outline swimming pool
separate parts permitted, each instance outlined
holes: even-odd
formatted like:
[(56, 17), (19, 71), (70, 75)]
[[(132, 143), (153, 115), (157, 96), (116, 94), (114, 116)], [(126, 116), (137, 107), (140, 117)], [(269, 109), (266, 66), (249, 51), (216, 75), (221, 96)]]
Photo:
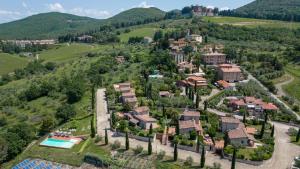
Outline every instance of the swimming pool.
[(76, 145), (76, 140), (61, 140), (50, 138), (45, 139), (42, 143), (41, 141), (40, 145), (45, 146), (51, 147), (64, 148), (69, 149), (73, 147), (74, 145), (75, 143)]

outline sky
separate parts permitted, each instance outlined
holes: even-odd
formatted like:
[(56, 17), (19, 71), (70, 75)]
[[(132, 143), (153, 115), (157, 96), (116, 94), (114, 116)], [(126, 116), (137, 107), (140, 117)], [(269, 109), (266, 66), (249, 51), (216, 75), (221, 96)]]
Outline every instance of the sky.
[(0, 23), (8, 22), (24, 18), (35, 14), (49, 12), (60, 12), (73, 14), (81, 16), (86, 16), (99, 19), (103, 19), (108, 18), (125, 10), (136, 7), (148, 8), (151, 7), (156, 7), (165, 11), (168, 11), (174, 9), (180, 9), (186, 6), (193, 5), (191, 4), (197, 5), (196, 4), (205, 6), (210, 7), (217, 7), (221, 9), (234, 9), (244, 5), (254, 0), (1, 0), (0, 5)]

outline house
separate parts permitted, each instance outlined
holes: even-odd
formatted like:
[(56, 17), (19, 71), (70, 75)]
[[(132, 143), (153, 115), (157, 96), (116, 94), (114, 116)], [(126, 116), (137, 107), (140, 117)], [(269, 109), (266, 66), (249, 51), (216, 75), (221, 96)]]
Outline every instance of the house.
[(230, 144), (235, 145), (248, 146), (250, 144), (250, 140), (245, 128), (238, 128), (228, 131), (228, 137)]
[(92, 42), (93, 38), (93, 36), (87, 35), (83, 35), (79, 37), (78, 36), (78, 40), (84, 42)]
[(185, 110), (182, 114), (181, 116), (184, 121), (195, 120), (195, 121), (198, 125), (200, 117), (200, 112), (196, 111)]
[(254, 116), (259, 118), (263, 118), (264, 112), (267, 111), (277, 111), (278, 109), (278, 107), (272, 103), (268, 103), (264, 102), (260, 99), (258, 99), (254, 97), (244, 97), (244, 98), (237, 99), (239, 98), (233, 98), (229, 99), (229, 107), (231, 107), (234, 111), (242, 109), (246, 109), (250, 116)]
[(149, 115), (150, 111), (149, 107), (147, 106), (140, 106), (142, 107), (137, 107), (133, 110), (133, 114), (136, 115)]
[(205, 45), (202, 49), (201, 48), (202, 52), (207, 53), (222, 53), (224, 49), (224, 45), (220, 44), (209, 44)]
[(186, 61), (182, 62), (177, 64), (178, 70), (179, 72), (183, 73), (187, 70), (189, 70), (187, 71), (191, 73), (195, 70), (195, 66), (193, 64)]
[(190, 35), (189, 33), (186, 37), (186, 38), (188, 41), (192, 41), (200, 43), (204, 42), (203, 41), (203, 39), (201, 35), (193, 34)]
[(219, 88), (226, 90), (230, 90), (234, 88), (227, 82), (223, 80), (220, 80), (216, 82)]
[(181, 49), (187, 46), (189, 44), (184, 40), (186, 39), (183, 38), (179, 39), (177, 41), (173, 41), (171, 45), (169, 46), (173, 47), (176, 46), (180, 49)]
[(113, 86), (115, 90), (115, 91), (120, 92), (120, 89), (123, 88), (131, 88), (131, 83), (127, 82), (123, 83), (114, 84)]
[(200, 121), (198, 124), (194, 121), (196, 120), (188, 120), (186, 121), (179, 121), (179, 126), (180, 134), (187, 134), (192, 131), (196, 131), (198, 134), (202, 134), (203, 132), (203, 130)]
[(186, 56), (183, 51), (177, 50), (171, 50), (170, 54), (173, 58), (177, 65), (178, 64), (182, 62), (185, 62), (187, 60)]
[(197, 88), (206, 87), (207, 87), (208, 83), (207, 85), (207, 80), (205, 78), (193, 75), (191, 76), (189, 76), (186, 80), (188, 85), (192, 87), (195, 87), (195, 84)]
[(230, 130), (237, 129), (239, 126), (240, 128), (240, 120), (237, 119), (233, 117), (221, 117), (221, 128), (222, 132), (225, 132)]
[(139, 121), (138, 126), (140, 126), (142, 128), (147, 130), (150, 129), (151, 124), (153, 125), (151, 126), (156, 125), (156, 121), (157, 121), (156, 119), (151, 117), (148, 115), (136, 115), (133, 117)]
[(215, 52), (213, 53), (207, 53), (203, 55), (203, 60), (206, 64), (210, 64), (215, 65), (222, 64), (226, 62), (226, 55), (222, 53)]
[(171, 97), (171, 95), (169, 91), (160, 91), (159, 94), (160, 97), (166, 97), (164, 98), (168, 97)]
[(233, 82), (240, 81), (241, 79), (241, 71), (240, 67), (232, 64), (222, 64), (218, 66), (218, 77), (221, 81), (222, 80), (229, 82)]

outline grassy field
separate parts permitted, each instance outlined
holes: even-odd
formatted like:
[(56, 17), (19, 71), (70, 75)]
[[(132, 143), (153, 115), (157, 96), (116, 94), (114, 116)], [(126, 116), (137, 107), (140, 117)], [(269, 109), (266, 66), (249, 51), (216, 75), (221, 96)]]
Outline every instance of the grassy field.
[(300, 66), (292, 65), (287, 65), (286, 67), (286, 71), (290, 74), (295, 78), (293, 82), (292, 82), (287, 85), (283, 86), (283, 89), (291, 96), (297, 99), (298, 100), (300, 100), (300, 86), (299, 88), (300, 84)]
[(146, 27), (144, 28), (139, 28), (135, 29), (128, 33), (124, 33), (120, 35), (119, 36), (120, 40), (121, 38), (121, 42), (127, 42), (130, 36), (131, 37), (135, 36), (142, 37), (146, 37), (144, 36), (153, 37), (154, 35), (154, 33), (159, 29), (157, 28)]
[(28, 58), (18, 57), (20, 56), (14, 55), (13, 55), (5, 53), (0, 53), (0, 75), (6, 74), (12, 72), (16, 69), (25, 67), (27, 64), (29, 60)]
[(207, 21), (215, 23), (224, 24), (228, 24), (238, 26), (255, 27), (260, 26), (264, 27), (281, 28), (288, 28), (295, 29), (300, 28), (300, 23), (298, 22), (289, 22), (273, 20), (254, 19), (250, 18), (231, 17), (223, 17), (219, 16), (217, 17), (204, 17), (204, 20)]
[(66, 62), (71, 61), (88, 53), (89, 52), (100, 50), (101, 46), (84, 44), (73, 44), (67, 45), (69, 44), (62, 44), (64, 45), (59, 45), (52, 49), (43, 51), (39, 54), (39, 58), (44, 60), (53, 62), (62, 63)]

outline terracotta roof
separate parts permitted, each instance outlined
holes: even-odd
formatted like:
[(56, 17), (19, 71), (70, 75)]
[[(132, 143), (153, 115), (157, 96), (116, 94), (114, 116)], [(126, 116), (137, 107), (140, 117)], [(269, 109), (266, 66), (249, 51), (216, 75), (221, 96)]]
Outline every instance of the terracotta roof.
[(202, 129), (200, 121), (199, 124), (196, 124), (195, 120), (189, 120), (187, 121), (179, 121), (179, 125), (180, 129), (193, 128), (197, 131), (203, 130)]
[(139, 114), (143, 114), (147, 113), (148, 114), (150, 110), (149, 107), (145, 106), (141, 106), (143, 107), (138, 107), (134, 109), (135, 112)]
[(174, 127), (169, 127), (168, 131), (168, 135), (175, 135), (176, 133), (176, 128)]
[(137, 102), (137, 98), (135, 97), (131, 98), (125, 98), (125, 102), (131, 103), (136, 102)]
[(183, 113), (184, 116), (193, 116), (200, 117), (200, 112), (196, 111), (191, 111), (185, 110)]
[(237, 65), (226, 64), (222, 64), (218, 66), (220, 67), (218, 68), (220, 68), (222, 72), (229, 72), (227, 73), (232, 72), (241, 72), (240, 67), (236, 66)]
[(226, 88), (230, 87), (230, 84), (227, 82), (223, 80), (220, 80), (216, 82), (218, 83), (218, 84), (224, 88)]
[(246, 127), (245, 129), (247, 134), (249, 134), (254, 135), (257, 131), (257, 129), (252, 127)]
[(140, 121), (147, 122), (156, 122), (157, 120), (153, 118), (148, 115), (135, 115), (134, 117)]
[(215, 148), (218, 149), (223, 149), (224, 148), (224, 144), (225, 144), (224, 140), (219, 140), (221, 141), (215, 141)]
[(256, 98), (254, 97), (246, 97), (244, 98), (247, 103), (250, 102), (255, 102)]
[(248, 136), (245, 130), (245, 128), (239, 128), (231, 130), (228, 132), (228, 135), (229, 139), (245, 138), (248, 138)]
[(127, 93), (122, 93), (122, 97), (126, 97), (124, 98), (131, 97), (135, 97), (135, 93), (131, 92), (125, 92)]
[(194, 75), (190, 76), (187, 78), (188, 80), (199, 81), (206, 81), (206, 79), (202, 77), (196, 76), (192, 76)]
[(247, 104), (243, 101), (245, 100), (239, 99), (241, 100), (231, 100), (230, 103), (238, 106), (244, 106)]
[(121, 87), (119, 88), (120, 92), (126, 92), (131, 91), (131, 88), (129, 87)]
[(240, 123), (240, 120), (233, 117), (221, 117), (221, 122), (224, 123), (236, 123), (234, 124)]
[(263, 105), (263, 109), (266, 110), (278, 110), (278, 107), (272, 103), (266, 103), (264, 104)]

